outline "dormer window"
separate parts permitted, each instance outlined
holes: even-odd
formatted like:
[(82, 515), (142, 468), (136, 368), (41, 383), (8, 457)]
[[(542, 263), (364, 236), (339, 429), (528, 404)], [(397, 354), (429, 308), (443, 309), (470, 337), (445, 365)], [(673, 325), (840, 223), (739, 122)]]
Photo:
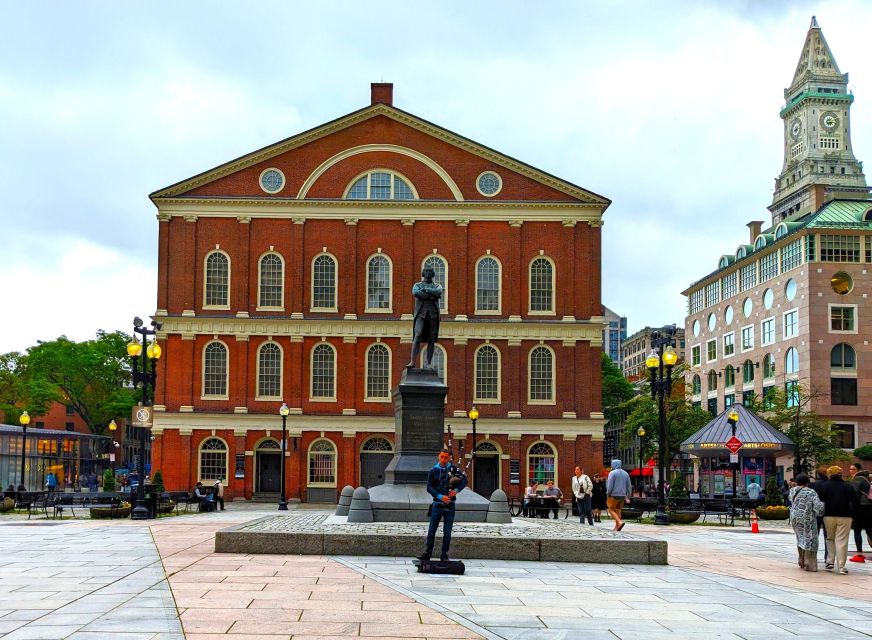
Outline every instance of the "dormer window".
[(788, 226), (782, 223), (777, 226), (775, 233), (775, 239), (778, 240), (783, 237), (787, 235), (788, 231)]
[(865, 221), (872, 221), (872, 208), (870, 208), (870, 209), (866, 211), (863, 217), (864, 222)]
[(719, 261), (718, 266), (719, 270), (720, 269), (726, 268), (729, 264), (729, 260), (727, 256), (722, 256)]
[(766, 246), (766, 239), (763, 235), (759, 235), (756, 239), (754, 245), (754, 250), (760, 250)]
[(739, 260), (745, 258), (747, 254), (746, 250), (744, 246), (742, 246), (737, 250), (736, 255), (736, 259)]
[(407, 180), (394, 172), (386, 171), (372, 171), (355, 179), (346, 192), (346, 199), (362, 200), (366, 199), (375, 200), (410, 200), (417, 199), (417, 195)]

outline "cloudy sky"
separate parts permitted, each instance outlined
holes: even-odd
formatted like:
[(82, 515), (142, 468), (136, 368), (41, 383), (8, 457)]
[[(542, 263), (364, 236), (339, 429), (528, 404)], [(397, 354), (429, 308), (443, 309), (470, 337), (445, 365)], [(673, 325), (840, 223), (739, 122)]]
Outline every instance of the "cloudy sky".
[(156, 219), (147, 193), (368, 104), (370, 81), (393, 81), (397, 106), (613, 199), (604, 228), (604, 304), (627, 316), (631, 332), (643, 326), (684, 321), (684, 287), (714, 268), (720, 253), (730, 252), (747, 237), (746, 221), (767, 220), (773, 182), (781, 168), (783, 88), (790, 83), (812, 14), (816, 14), (842, 71), (851, 75), (855, 151), (859, 159), (872, 159), (872, 64), (867, 45), (872, 3), (791, 1), (583, 2), (476, 1), (410, 2), (146, 2), (1, 2), (5, 26), (0, 44), (0, 295), (0, 353), (62, 335), (84, 340), (100, 328), (129, 330), (131, 317), (155, 310)]

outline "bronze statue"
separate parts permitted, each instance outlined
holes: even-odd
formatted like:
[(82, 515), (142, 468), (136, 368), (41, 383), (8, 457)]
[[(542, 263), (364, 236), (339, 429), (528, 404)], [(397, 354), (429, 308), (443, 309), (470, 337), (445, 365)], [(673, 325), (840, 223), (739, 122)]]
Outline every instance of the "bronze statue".
[(422, 280), (414, 285), (412, 291), (415, 301), (413, 324), (413, 342), (411, 359), (407, 367), (414, 367), (420, 352), (421, 342), (425, 340), (428, 344), (425, 359), (425, 368), (434, 369), (432, 362), (435, 350), (435, 344), (438, 340), (440, 317), (439, 303), (443, 293), (443, 287), (433, 280), (435, 273), (431, 267), (425, 267), (422, 272)]

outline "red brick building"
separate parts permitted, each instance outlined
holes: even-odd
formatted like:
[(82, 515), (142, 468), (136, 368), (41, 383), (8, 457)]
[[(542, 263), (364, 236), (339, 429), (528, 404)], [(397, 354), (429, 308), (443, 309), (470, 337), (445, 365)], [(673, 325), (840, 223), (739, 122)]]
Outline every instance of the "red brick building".
[(433, 266), (446, 291), (437, 362), (449, 388), (445, 419), (469, 453), (472, 427), (465, 413), (474, 403), (480, 411), (476, 488), (486, 495), (498, 485), (517, 496), (530, 475), (556, 479), (566, 492), (575, 463), (599, 468), (602, 458), (600, 249), (601, 218), (609, 200), (393, 107), (391, 84), (373, 84), (371, 105), (151, 194), (159, 219), (158, 317), (165, 356), (160, 361), (154, 431), (154, 470), (162, 469), (167, 488), (178, 489), (224, 476), (231, 497), (277, 494), (282, 401), (290, 407), (286, 489), (289, 498), (333, 501), (343, 485), (375, 485), (391, 456), (394, 426), (390, 390), (399, 380), (410, 353), (412, 288), (425, 262)]

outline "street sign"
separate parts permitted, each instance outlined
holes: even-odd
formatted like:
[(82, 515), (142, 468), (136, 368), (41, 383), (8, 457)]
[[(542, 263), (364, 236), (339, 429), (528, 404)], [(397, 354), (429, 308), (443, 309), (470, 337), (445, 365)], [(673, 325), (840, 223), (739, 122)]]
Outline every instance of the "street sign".
[(139, 427), (152, 427), (152, 407), (137, 405), (132, 408), (132, 417), (131, 421), (134, 426)]
[(731, 453), (730, 456), (730, 463), (733, 464), (738, 464), (739, 460), (739, 456), (738, 453)]
[(737, 454), (740, 449), (742, 448), (744, 443), (735, 436), (733, 436), (725, 443), (725, 447), (730, 450), (733, 454)]

